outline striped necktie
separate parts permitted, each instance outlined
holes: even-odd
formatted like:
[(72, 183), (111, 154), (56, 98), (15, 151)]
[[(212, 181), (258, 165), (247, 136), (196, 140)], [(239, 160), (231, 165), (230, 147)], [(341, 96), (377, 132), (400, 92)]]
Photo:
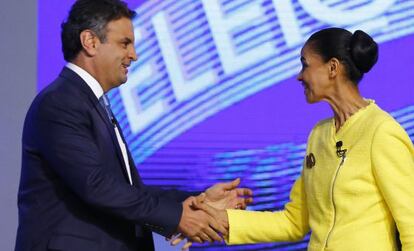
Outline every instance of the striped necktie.
[(109, 100), (105, 93), (99, 98), (99, 102), (100, 104), (105, 110), (111, 123), (115, 125), (115, 119), (111, 109)]

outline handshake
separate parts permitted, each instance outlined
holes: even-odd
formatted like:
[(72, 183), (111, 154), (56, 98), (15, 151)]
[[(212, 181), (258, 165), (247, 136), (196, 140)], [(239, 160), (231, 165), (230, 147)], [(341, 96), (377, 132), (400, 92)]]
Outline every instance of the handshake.
[(226, 209), (245, 209), (247, 205), (252, 202), (252, 190), (245, 188), (237, 188), (240, 183), (240, 179), (239, 178), (230, 182), (222, 183), (218, 183), (206, 190), (206, 191), (195, 197), (193, 196), (186, 199), (183, 203), (183, 212), (178, 227), (178, 233), (175, 237), (171, 239), (171, 244), (176, 245), (185, 239), (189, 241), (181, 249), (186, 250), (191, 246), (193, 242), (202, 243), (207, 242), (222, 241), (223, 236), (227, 236), (229, 229), (229, 224)]

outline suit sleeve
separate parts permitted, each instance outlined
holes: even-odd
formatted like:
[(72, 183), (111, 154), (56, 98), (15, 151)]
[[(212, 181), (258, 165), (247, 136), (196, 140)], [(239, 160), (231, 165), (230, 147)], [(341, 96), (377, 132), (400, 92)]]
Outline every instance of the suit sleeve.
[(64, 102), (62, 97), (49, 95), (32, 115), (34, 133), (36, 138), (35, 142), (39, 142), (40, 151), (49, 167), (59, 176), (60, 180), (84, 202), (98, 209), (136, 223), (152, 227), (157, 226), (157, 232), (168, 237), (176, 231), (182, 212), (182, 204), (175, 201), (152, 195), (145, 186), (138, 188), (117, 180), (105, 171), (109, 168), (103, 160), (102, 151), (95, 142), (90, 109), (95, 109), (89, 105), (71, 101)]
[(159, 187), (153, 186), (147, 186), (148, 191), (154, 196), (155, 196), (172, 200), (178, 202), (182, 202), (186, 199), (191, 196), (196, 196), (200, 194), (202, 192), (179, 191), (181, 190), (171, 189), (164, 189)]
[(396, 223), (398, 229), (400, 233), (400, 238), (403, 251), (414, 250), (414, 157), (414, 151), (412, 143), (406, 132), (399, 124), (392, 120), (388, 120), (380, 125), (377, 129), (374, 136), (372, 147), (372, 163), (375, 179)]
[(290, 202), (287, 203), (284, 210), (275, 212), (246, 211), (240, 210), (227, 210), (229, 223), (229, 235), (227, 238), (227, 244), (245, 244), (266, 242), (287, 241), (296, 241), (302, 239), (309, 231), (308, 214), (305, 197), (304, 188), (302, 177), (300, 177), (294, 184), (290, 194)]

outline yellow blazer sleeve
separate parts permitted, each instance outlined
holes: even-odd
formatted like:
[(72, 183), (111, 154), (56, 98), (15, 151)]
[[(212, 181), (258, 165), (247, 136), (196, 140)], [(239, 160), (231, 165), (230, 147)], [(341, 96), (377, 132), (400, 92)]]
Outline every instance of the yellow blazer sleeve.
[(381, 124), (377, 129), (374, 136), (372, 147), (372, 163), (375, 179), (396, 223), (398, 229), (400, 233), (400, 237), (403, 251), (414, 250), (414, 150), (413, 145), (407, 134), (401, 126), (394, 121), (390, 120)]
[(302, 239), (309, 231), (308, 214), (305, 197), (304, 186), (301, 176), (294, 184), (290, 194), (290, 202), (287, 203), (284, 210), (275, 212), (246, 211), (242, 210), (227, 210), (229, 225), (229, 234), (226, 239), (227, 244), (242, 244), (266, 242), (287, 241), (294, 241)]

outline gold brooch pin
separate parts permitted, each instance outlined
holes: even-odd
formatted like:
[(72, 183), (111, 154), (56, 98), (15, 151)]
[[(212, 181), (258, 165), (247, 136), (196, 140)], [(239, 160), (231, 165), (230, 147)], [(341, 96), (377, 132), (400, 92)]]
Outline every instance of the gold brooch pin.
[(311, 168), (315, 166), (316, 162), (315, 158), (313, 154), (314, 153), (310, 153), (310, 154), (306, 156), (305, 164), (307, 168)]

